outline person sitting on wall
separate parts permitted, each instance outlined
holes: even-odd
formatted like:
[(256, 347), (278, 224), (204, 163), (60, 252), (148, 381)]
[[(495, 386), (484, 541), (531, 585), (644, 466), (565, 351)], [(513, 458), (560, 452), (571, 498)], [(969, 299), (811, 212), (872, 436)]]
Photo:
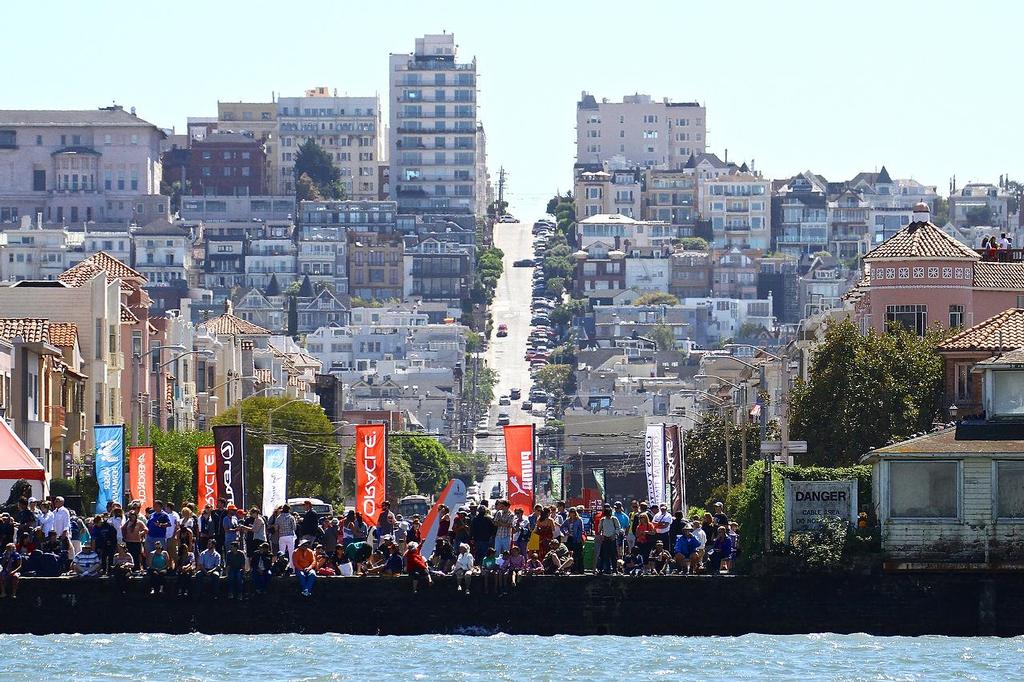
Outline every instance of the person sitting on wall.
[(687, 574), (695, 574), (699, 572), (700, 568), (700, 543), (694, 536), (691, 528), (687, 526), (683, 526), (682, 533), (677, 539), (674, 548), (674, 559), (677, 573)]
[(306, 540), (301, 540), (293, 556), (293, 563), (296, 576), (298, 579), (301, 596), (310, 597), (316, 578), (316, 573), (314, 568), (315, 558), (313, 550), (309, 547), (310, 543)]
[(217, 550), (217, 540), (211, 537), (207, 542), (207, 547), (199, 556), (196, 574), (196, 592), (200, 597), (205, 589), (212, 588), (213, 599), (217, 598), (217, 587), (221, 574), (221, 556)]
[(728, 569), (728, 561), (731, 557), (733, 548), (732, 541), (728, 536), (726, 526), (721, 526), (717, 529), (717, 533), (712, 545), (712, 549), (708, 554), (708, 564), (713, 575), (719, 574), (725, 561), (725, 568)]
[(545, 573), (549, 575), (561, 575), (568, 574), (573, 564), (573, 558), (567, 546), (558, 540), (553, 538), (550, 544), (550, 548), (544, 559)]
[(411, 578), (412, 582), (413, 594), (417, 593), (418, 589), (424, 582), (428, 587), (432, 585), (432, 579), (425, 560), (419, 551), (419, 543), (415, 541), (410, 541), (407, 546), (405, 554), (405, 563), (406, 571)]
[(91, 541), (84, 546), (82, 551), (76, 556), (72, 565), (72, 570), (70, 574), (79, 577), (97, 577), (100, 575), (101, 563), (100, 557), (95, 551)]

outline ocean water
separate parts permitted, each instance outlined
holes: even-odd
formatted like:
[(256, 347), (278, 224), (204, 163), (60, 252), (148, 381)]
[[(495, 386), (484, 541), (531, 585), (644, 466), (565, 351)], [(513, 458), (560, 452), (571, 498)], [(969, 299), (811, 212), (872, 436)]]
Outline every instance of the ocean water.
[(885, 637), (824, 634), (788, 636), (751, 635), (739, 637), (553, 637), (497, 635), (485, 636), (449, 635), (402, 637), (379, 637), (336, 635), (279, 635), (239, 636), (119, 634), (115, 635), (0, 636), (0, 646), (7, 654), (0, 659), (0, 679), (179, 680), (531, 680), (773, 680), (1015, 680), (1024, 678), (1024, 638)]

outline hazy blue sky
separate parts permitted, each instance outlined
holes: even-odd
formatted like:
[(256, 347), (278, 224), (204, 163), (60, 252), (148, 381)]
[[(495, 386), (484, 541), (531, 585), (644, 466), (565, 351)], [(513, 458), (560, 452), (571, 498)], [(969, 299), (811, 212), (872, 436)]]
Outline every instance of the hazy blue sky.
[(995, 181), (1002, 172), (1017, 178), (1024, 145), (1017, 126), (1024, 103), (1020, 86), (1022, 2), (785, 1), (584, 2), (351, 2), (96, 1), (92, 2), (8, 2), (4, 9), (5, 32), (0, 108), (91, 108), (117, 101), (158, 125), (183, 129), (187, 116), (216, 115), (216, 100), (267, 100), (273, 92), (295, 95), (316, 84), (356, 96), (378, 92), (386, 99), (388, 52), (411, 52), (415, 37), (444, 30), (455, 33), (462, 59), (478, 57), (481, 118), (487, 128), (491, 174), (502, 164), (508, 171), (513, 209), (532, 219), (554, 190), (570, 187), (575, 140), (575, 104), (582, 89), (609, 99), (635, 92), (706, 103), (710, 150), (734, 159), (754, 159), (766, 176), (787, 177), (806, 168), (836, 180), (885, 164), (895, 177), (913, 177), (946, 191), (949, 178)]

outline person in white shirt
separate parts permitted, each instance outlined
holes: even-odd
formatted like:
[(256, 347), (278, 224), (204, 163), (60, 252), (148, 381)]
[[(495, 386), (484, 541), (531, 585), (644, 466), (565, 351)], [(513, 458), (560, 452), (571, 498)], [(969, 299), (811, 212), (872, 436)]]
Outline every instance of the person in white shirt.
[(177, 529), (181, 522), (181, 518), (174, 508), (172, 504), (168, 503), (165, 508), (168, 516), (170, 524), (167, 529), (167, 534), (166, 536), (168, 539), (177, 537), (176, 536)]
[(64, 498), (59, 496), (54, 499), (55, 508), (52, 513), (53, 519), (52, 529), (56, 532), (59, 539), (69, 534), (70, 528), (70, 511), (64, 505)]
[(36, 517), (37, 523), (42, 529), (43, 537), (48, 537), (50, 532), (54, 527), (54, 521), (53, 514), (50, 509), (50, 502), (43, 502), (40, 510), (36, 512)]
[(121, 506), (115, 503), (111, 511), (109, 522), (116, 530), (118, 544), (123, 543), (123, 538), (122, 527), (125, 521), (124, 512)]
[(457, 590), (461, 592), (465, 585), (465, 593), (469, 596), (470, 590), (471, 577), (474, 572), (474, 559), (469, 550), (470, 549), (468, 544), (463, 543), (459, 545), (459, 555), (456, 560), (452, 573), (456, 577)]
[(668, 510), (667, 505), (662, 504), (658, 507), (658, 511), (653, 515), (652, 522), (658, 537), (657, 539), (662, 541), (664, 547), (674, 547), (669, 536), (672, 520), (672, 515)]
[(705, 548), (707, 541), (706, 533), (704, 532), (700, 520), (694, 519), (691, 524), (693, 537), (697, 540), (699, 544), (697, 549), (698, 563), (702, 562), (705, 555)]

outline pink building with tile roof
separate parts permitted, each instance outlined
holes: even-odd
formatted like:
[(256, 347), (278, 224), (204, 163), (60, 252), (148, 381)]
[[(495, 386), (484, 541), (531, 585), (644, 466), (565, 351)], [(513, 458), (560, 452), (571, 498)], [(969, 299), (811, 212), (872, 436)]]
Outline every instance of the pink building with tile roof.
[(861, 282), (848, 293), (846, 298), (863, 330), (883, 331), (890, 322), (901, 323), (920, 334), (927, 329), (969, 327), (1007, 309), (1024, 306), (1024, 262), (984, 262), (980, 254), (945, 233), (929, 221), (929, 208), (922, 203), (915, 206), (912, 223), (864, 256), (865, 275)]

